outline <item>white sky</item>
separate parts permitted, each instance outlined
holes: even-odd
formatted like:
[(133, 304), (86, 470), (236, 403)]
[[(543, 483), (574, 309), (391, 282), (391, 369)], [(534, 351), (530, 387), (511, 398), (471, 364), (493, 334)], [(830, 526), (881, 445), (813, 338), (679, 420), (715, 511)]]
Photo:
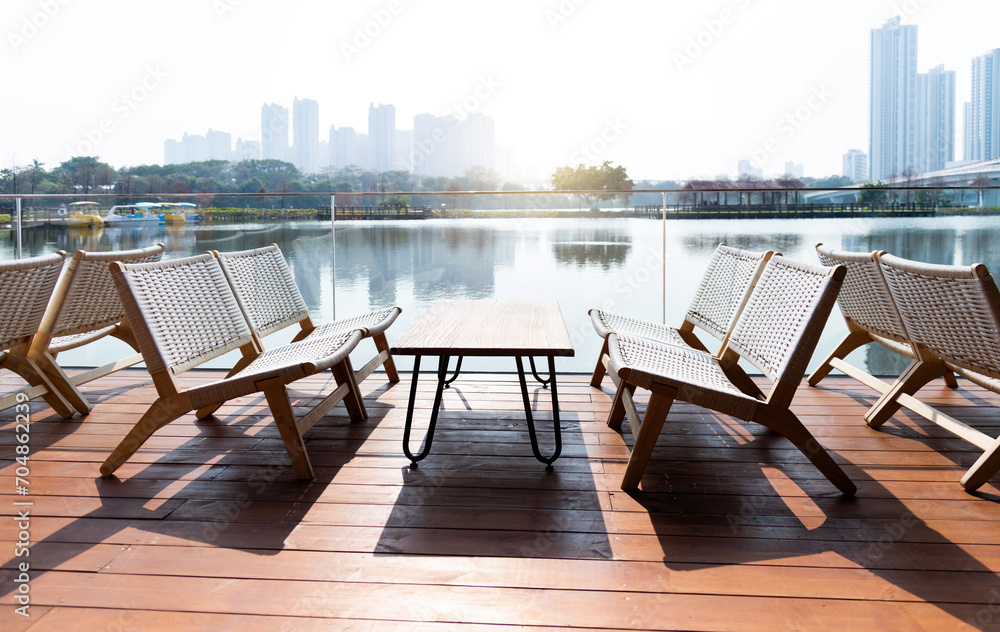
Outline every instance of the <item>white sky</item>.
[[(369, 102), (395, 104), (399, 129), (411, 129), (413, 115), (426, 112), (441, 115), (466, 100), (495, 119), (497, 142), (516, 147), (518, 162), (537, 164), (544, 177), (556, 166), (588, 160), (579, 150), (589, 145), (594, 163), (606, 160), (625, 165), (632, 178), (679, 179), (736, 172), (736, 163), (772, 139), (764, 172), (781, 173), (787, 160), (805, 164), (806, 176), (840, 174), (842, 154), (851, 147), (867, 150), (868, 32), (894, 14), (919, 27), (919, 72), (941, 63), (958, 74), (958, 113), (969, 96), (970, 59), (1000, 46), (1000, 4), (994, 0), (714, 0), (694, 2), (639, 0), (378, 0), (358, 1), (334, 0), (4, 0), (0, 25), (0, 61), (6, 90), (0, 100), (0, 166), (40, 159), (49, 169), (72, 155), (95, 155), (115, 166), (163, 162), (163, 140), (216, 129), (249, 139), (259, 138), (260, 106), (272, 101), (290, 108), (295, 97), (316, 99), (320, 107), (320, 135), (325, 139), (331, 123), (366, 132)], [(806, 119), (794, 127), (778, 122), (797, 112)], [(709, 43), (700, 52), (688, 47), (697, 38)], [(376, 34), (365, 43), (358, 31)], [(690, 64), (677, 61), (692, 51)], [(130, 92), (143, 99), (122, 99)]]

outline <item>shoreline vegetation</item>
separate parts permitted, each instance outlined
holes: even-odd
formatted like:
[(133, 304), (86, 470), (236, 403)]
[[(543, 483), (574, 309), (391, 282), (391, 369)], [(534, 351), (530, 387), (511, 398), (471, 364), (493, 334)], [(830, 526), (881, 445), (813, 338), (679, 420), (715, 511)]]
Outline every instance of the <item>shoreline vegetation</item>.
[[(784, 207), (736, 206), (731, 207), (667, 208), (667, 219), (797, 219), (851, 217), (1000, 216), (1000, 207), (942, 207), (935, 209), (911, 208), (864, 208), (852, 205), (818, 208)], [(589, 218), (612, 219), (638, 218), (661, 219), (663, 209), (652, 206), (631, 208), (590, 210), (554, 209), (493, 209), (487, 210), (465, 209), (419, 209), (337, 208), (337, 221), (403, 219), (500, 219), (553, 218), (568, 219)], [(203, 222), (330, 220), (329, 207), (317, 209), (212, 208), (197, 210)], [(67, 216), (57, 214), (56, 209), (25, 210), (24, 225), (47, 224), (64, 224)], [(11, 214), (0, 214), (0, 228), (11, 228), (13, 218)]]

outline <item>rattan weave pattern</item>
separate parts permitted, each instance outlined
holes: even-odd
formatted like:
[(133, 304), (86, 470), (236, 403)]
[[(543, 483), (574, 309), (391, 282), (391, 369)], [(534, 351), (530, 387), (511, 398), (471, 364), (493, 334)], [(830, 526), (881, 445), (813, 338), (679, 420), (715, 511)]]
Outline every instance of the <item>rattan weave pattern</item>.
[(0, 350), (7, 350), (14, 344), (26, 341), (36, 333), (44, 313), (46, 306), (55, 286), (66, 255), (63, 250), (55, 253), (24, 259), (0, 262)]
[(383, 332), (393, 323), (401, 311), (397, 306), (378, 310), (357, 316), (350, 317), (319, 325), (305, 339), (310, 339), (356, 329), (364, 329), (367, 335), (375, 335)]
[(770, 378), (796, 383), (802, 379), (816, 344), (835, 301), (840, 284), (831, 275), (831, 269), (775, 256), (767, 264), (756, 287), (738, 321), (729, 340), (729, 346)]
[(745, 297), (756, 275), (762, 260), (768, 253), (747, 251), (720, 244), (716, 250), (689, 309), (685, 317), (721, 341), (730, 331)]
[(953, 266), (930, 264), (912, 261), (889, 255), (881, 255), (880, 260), (885, 277), (906, 327), (914, 343), (925, 347), (947, 363), (1000, 379), (1000, 291), (984, 266)]
[(212, 383), (188, 389), (192, 404), (195, 408), (257, 392), (256, 382), (277, 376), (286, 384), (332, 367), (346, 358), (362, 338), (363, 334), (360, 330), (350, 330), (334, 335), (309, 339), (268, 350), (256, 358), (244, 369), (235, 375)]
[[(112, 260), (127, 263), (142, 263), (159, 261), (163, 255), (164, 244), (157, 244), (147, 248), (122, 251), (91, 252), (76, 251), (59, 283), (59, 290), (65, 290), (65, 298), (57, 305), (50, 306), (42, 326), (55, 337), (48, 348), (54, 352), (80, 345), (99, 336), (79, 338), (74, 335), (100, 331), (116, 324), (124, 317), (124, 310), (109, 271), (109, 264)], [(63, 339), (66, 335), (73, 338)]]
[(751, 417), (759, 402), (736, 388), (723, 371), (718, 361), (708, 354), (687, 348), (670, 345), (640, 337), (618, 334), (609, 335), (610, 368), (621, 376), (626, 370), (629, 384), (648, 389), (653, 383), (664, 384), (678, 388), (677, 399), (713, 409), (721, 406), (736, 416), (745, 419)]
[(590, 310), (591, 319), (597, 334), (603, 338), (612, 332), (624, 333), (682, 346), (688, 345), (681, 337), (676, 329), (670, 326), (646, 320), (635, 318), (621, 314), (599, 310)]
[(247, 317), (254, 331), (262, 337), (305, 319), (310, 313), (279, 248), (274, 244), (262, 248), (233, 252), (220, 252), (216, 253), (242, 304), (247, 311)]
[(819, 260), (825, 266), (843, 265), (847, 267), (847, 273), (838, 298), (838, 305), (844, 317), (873, 335), (900, 343), (890, 348), (912, 359), (916, 356), (909, 344), (907, 333), (892, 298), (880, 268), (872, 253), (840, 251), (818, 244), (816, 248)]
[(155, 373), (168, 369), (176, 374), (252, 341), (250, 329), (218, 261), (210, 253), (157, 263), (123, 265), (121, 272), (112, 274), (149, 373)]

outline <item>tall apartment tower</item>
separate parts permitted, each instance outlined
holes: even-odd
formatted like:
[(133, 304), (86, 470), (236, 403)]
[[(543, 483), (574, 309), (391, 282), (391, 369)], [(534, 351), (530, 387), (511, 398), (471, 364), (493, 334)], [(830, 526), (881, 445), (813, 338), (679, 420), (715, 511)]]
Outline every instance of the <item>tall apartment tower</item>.
[(966, 128), (965, 135), (967, 147), (964, 156), (970, 160), (979, 161), (1000, 158), (1000, 49), (994, 49), (988, 53), (972, 59), (972, 78), (971, 97), (966, 118)]
[(916, 170), (923, 173), (944, 169), (948, 163), (955, 160), (956, 75), (955, 71), (945, 71), (943, 65), (939, 65), (927, 73), (917, 74), (917, 110), (916, 119), (917, 127)]
[(395, 109), (393, 105), (382, 105), (376, 106), (372, 102), (369, 109), (369, 135), (372, 152), (374, 170), (380, 172), (394, 170), (396, 166), (397, 153), (396, 146), (396, 132)]
[(293, 107), (293, 128), (292, 163), (303, 173), (313, 173), (319, 170), (319, 111), (318, 104), (315, 100), (294, 98)]
[(916, 153), (916, 137), (917, 27), (913, 25), (902, 25), (899, 17), (893, 17), (880, 28), (870, 30), (869, 144), (870, 179), (875, 181), (901, 175), (904, 170), (917, 168)]
[(847, 153), (843, 155), (843, 170), (842, 175), (850, 178), (855, 181), (862, 181), (867, 179), (869, 170), (868, 167), (868, 157), (866, 153), (859, 149), (850, 149)]
[(287, 108), (274, 104), (263, 104), (261, 111), (261, 155), (263, 159), (287, 160), (289, 151), (289, 121)]

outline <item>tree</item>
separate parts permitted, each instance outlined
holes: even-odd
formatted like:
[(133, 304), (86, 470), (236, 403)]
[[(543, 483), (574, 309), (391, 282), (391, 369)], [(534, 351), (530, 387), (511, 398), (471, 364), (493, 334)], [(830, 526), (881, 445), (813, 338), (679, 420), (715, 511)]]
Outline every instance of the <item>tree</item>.
[[(581, 200), (589, 205), (592, 212), (597, 212), (599, 208), (599, 202), (613, 199), (618, 196), (620, 191), (631, 191), (634, 183), (628, 177), (624, 166), (612, 166), (610, 161), (604, 161), (601, 167), (578, 165), (575, 169), (570, 167), (561, 167), (556, 170), (552, 177), (553, 188), (557, 190), (570, 191), (582, 191), (576, 194)], [(629, 194), (625, 193), (626, 199)]]
[(881, 181), (874, 183), (869, 182), (862, 185), (862, 190), (859, 199), (859, 203), (863, 206), (873, 209), (880, 205), (885, 204), (887, 192), (883, 189), (887, 186)]

